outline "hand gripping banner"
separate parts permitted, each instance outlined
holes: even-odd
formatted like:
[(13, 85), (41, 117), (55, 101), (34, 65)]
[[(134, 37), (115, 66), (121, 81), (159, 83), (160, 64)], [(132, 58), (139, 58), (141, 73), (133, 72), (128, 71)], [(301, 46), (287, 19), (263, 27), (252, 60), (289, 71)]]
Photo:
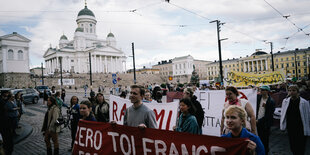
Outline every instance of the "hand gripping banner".
[(143, 129), (135, 127), (131, 127), (120, 125), (111, 125), (110, 123), (94, 122), (81, 120), (79, 123), (74, 146), (72, 154), (77, 155), (100, 155), (104, 154), (113, 155), (123, 154), (128, 155), (159, 155), (172, 154), (176, 155), (179, 154), (197, 155), (201, 154), (214, 155), (228, 155), (245, 154), (246, 152), (247, 141), (243, 138), (225, 138), (202, 135), (196, 135), (171, 131), (154, 129), (149, 128)]

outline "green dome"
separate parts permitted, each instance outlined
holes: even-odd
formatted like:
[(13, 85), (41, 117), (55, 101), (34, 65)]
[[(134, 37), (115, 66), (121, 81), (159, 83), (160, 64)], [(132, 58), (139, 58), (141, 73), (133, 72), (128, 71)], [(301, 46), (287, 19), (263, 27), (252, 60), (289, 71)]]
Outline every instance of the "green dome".
[(88, 6), (85, 6), (85, 8), (81, 10), (78, 14), (78, 16), (86, 15), (95, 17), (94, 13), (90, 10), (86, 7)]
[(84, 31), (83, 28), (77, 27), (79, 28), (76, 28), (75, 32), (83, 32)]
[(64, 35), (63, 34), (60, 38), (60, 40), (68, 40), (68, 38)]
[(107, 36), (108, 37), (114, 37), (114, 34), (110, 32)]

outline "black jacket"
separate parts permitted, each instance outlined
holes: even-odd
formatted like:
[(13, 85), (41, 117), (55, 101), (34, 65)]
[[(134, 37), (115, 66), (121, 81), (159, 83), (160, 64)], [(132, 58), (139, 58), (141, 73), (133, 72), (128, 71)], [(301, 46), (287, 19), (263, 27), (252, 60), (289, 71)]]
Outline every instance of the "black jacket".
[[(263, 124), (266, 128), (270, 128), (272, 126), (273, 122), (273, 115), (275, 108), (275, 103), (273, 99), (269, 96), (268, 97), (268, 98), (266, 102), (265, 115), (265, 116), (258, 120), (258, 123), (263, 123), (262, 126)], [(256, 119), (258, 116), (258, 112), (260, 107), (260, 103), (262, 98), (262, 95), (257, 95), (257, 102), (256, 115)]]

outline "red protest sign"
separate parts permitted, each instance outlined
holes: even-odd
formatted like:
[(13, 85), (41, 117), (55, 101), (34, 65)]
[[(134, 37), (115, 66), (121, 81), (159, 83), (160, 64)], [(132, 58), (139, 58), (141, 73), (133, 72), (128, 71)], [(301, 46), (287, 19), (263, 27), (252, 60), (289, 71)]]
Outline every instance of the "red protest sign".
[(92, 122), (80, 120), (77, 132), (73, 152), (71, 153), (80, 155), (85, 154), (93, 155), (106, 154), (130, 154), (134, 155), (147, 154), (199, 154), (226, 155), (245, 154), (247, 143), (244, 138), (225, 138), (202, 135), (196, 135), (171, 131), (152, 129), (148, 128), (144, 129), (140, 129), (136, 127), (132, 127), (119, 125), (112, 126), (110, 123)]

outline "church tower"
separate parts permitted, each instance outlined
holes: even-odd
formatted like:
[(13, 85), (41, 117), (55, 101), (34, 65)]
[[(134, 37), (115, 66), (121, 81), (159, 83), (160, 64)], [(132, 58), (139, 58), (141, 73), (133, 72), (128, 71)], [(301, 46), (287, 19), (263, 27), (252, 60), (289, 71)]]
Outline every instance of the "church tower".
[[(87, 8), (87, 4), (85, 1), (85, 5), (84, 9), (80, 10), (78, 14), (76, 22), (77, 22), (77, 28), (75, 32), (74, 40), (74, 45), (75, 49), (83, 50), (85, 48), (93, 46), (92, 44), (92, 40), (96, 40), (97, 39), (96, 30), (96, 24), (97, 22), (95, 16), (93, 12)], [(83, 44), (85, 45), (80, 45)]]

